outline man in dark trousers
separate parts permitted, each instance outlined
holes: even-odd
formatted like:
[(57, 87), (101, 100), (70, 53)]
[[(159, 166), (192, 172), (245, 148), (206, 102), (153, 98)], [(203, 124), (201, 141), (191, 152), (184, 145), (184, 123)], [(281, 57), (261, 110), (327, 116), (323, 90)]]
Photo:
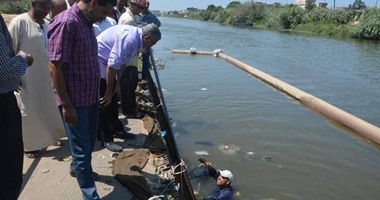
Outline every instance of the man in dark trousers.
[(99, 94), (100, 75), (98, 59), (97, 41), (93, 29), (93, 23), (103, 21), (106, 17), (106, 13), (116, 5), (116, 0), (82, 0), (53, 18), (48, 29), (48, 39), (49, 65), (50, 73), (56, 95), (56, 101), (61, 113), (69, 143), (72, 159), (69, 173), (71, 177), (76, 177), (84, 200), (99, 200), (100, 198), (97, 192), (95, 182), (96, 174), (94, 177), (91, 163), (92, 157), (91, 155), (95, 144), (97, 133)]
[(20, 82), (20, 77), (25, 74), (27, 66), (30, 66), (33, 62), (32, 56), (21, 51), (16, 54), (13, 50), (11, 36), (1, 15), (0, 16), (0, 135), (2, 143), (0, 146), (0, 155), (3, 163), (0, 168), (0, 200), (14, 200), (18, 199), (22, 182), (23, 152), (22, 128), (21, 121), (21, 115), (14, 93)]
[(203, 158), (198, 158), (199, 162), (203, 163), (207, 169), (209, 174), (216, 180), (217, 185), (215, 189), (211, 195), (203, 199), (210, 200), (231, 200), (233, 197), (233, 190), (231, 186), (231, 182), (233, 179), (233, 174), (228, 170), (217, 170), (214, 168), (212, 166), (207, 160)]

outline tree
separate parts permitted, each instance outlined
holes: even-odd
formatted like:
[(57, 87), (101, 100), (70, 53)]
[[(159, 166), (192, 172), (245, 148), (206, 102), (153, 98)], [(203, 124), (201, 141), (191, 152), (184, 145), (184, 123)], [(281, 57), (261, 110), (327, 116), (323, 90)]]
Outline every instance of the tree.
[(208, 5), (207, 9), (205, 9), (213, 12), (218, 12), (220, 10), (224, 10), (223, 7), (220, 6), (216, 7), (215, 5), (211, 4), (212, 5)]
[(316, 4), (314, 2), (308, 1), (307, 2), (305, 6), (305, 10), (310, 11), (314, 9), (315, 7), (316, 9)]
[(232, 9), (236, 7), (236, 6), (242, 4), (238, 1), (234, 1), (230, 2), (227, 6), (226, 9)]
[(366, 5), (364, 1), (360, 0), (355, 0), (355, 1), (351, 6), (351, 4), (347, 7), (350, 9), (357, 10), (361, 10), (366, 8)]
[(210, 5), (208, 5), (207, 10), (214, 11), (216, 8), (216, 6), (212, 4)]

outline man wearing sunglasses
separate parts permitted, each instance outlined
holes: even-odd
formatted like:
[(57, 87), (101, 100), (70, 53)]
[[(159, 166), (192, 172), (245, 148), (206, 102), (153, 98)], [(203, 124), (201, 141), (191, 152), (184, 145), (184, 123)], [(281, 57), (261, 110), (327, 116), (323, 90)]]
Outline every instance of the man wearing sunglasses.
[(233, 174), (228, 170), (217, 170), (214, 168), (212, 166), (207, 160), (203, 158), (199, 158), (198, 161), (204, 164), (208, 171), (208, 172), (216, 181), (217, 186), (211, 195), (206, 198), (203, 199), (208, 200), (231, 200), (233, 197), (233, 190), (231, 186), (231, 182), (233, 179)]

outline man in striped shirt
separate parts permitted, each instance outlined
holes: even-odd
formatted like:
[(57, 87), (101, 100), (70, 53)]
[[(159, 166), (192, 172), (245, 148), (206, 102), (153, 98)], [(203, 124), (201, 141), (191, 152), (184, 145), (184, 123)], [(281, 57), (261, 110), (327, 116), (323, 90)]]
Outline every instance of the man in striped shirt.
[(99, 84), (100, 80), (99, 65), (97, 57), (97, 41), (92, 27), (95, 22), (104, 20), (106, 16), (105, 14), (116, 5), (116, 0), (82, 0), (65, 11), (53, 18), (48, 29), (48, 45), (50, 65), (50, 71), (56, 96), (56, 101), (61, 112), (69, 142), (72, 158), (72, 162), (70, 168), (70, 175), (76, 177), (82, 192), (83, 199), (87, 200), (100, 199), (97, 193), (94, 180), (91, 163), (91, 156), (95, 143), (97, 131), (99, 92)]
[(33, 59), (31, 55), (21, 51), (16, 56), (12, 46), (12, 40), (4, 21), (0, 14), (0, 136), (2, 143), (0, 146), (0, 157), (3, 161), (3, 163), (0, 167), (0, 199), (15, 200), (18, 198), (22, 182), (23, 152), (22, 130), (21, 123), (21, 115), (13, 92), (17, 89), (20, 82), (20, 78), (26, 71), (27, 66), (29, 66), (33, 63)]

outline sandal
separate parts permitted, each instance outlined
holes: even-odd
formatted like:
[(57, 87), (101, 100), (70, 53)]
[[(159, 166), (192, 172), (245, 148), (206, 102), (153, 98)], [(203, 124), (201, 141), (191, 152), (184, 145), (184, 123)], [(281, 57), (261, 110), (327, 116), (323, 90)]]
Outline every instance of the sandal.
[(58, 146), (59, 147), (63, 145), (61, 141), (59, 140), (57, 140), (54, 144), (53, 146)]
[(28, 158), (37, 158), (41, 156), (41, 154), (40, 150), (35, 150), (37, 151), (24, 151), (24, 155)]

